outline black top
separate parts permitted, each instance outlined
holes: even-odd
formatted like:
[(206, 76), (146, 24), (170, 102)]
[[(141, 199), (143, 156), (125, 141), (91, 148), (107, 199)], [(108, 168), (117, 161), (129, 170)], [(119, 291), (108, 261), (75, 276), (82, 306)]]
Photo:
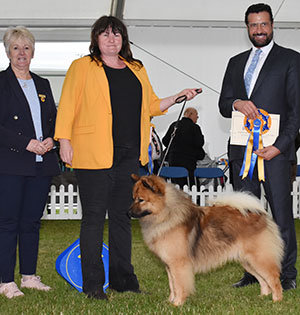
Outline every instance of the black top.
[(114, 146), (131, 148), (140, 146), (140, 126), (141, 114), (142, 88), (140, 82), (129, 68), (117, 69), (111, 68), (106, 65), (103, 65), (109, 83), (111, 103), (113, 116), (113, 136)]
[[(191, 165), (196, 165), (196, 160), (201, 160), (205, 157), (205, 152), (203, 149), (204, 141), (204, 137), (201, 131), (200, 125), (195, 124), (190, 118), (184, 117), (178, 122), (178, 128), (169, 150), (169, 154), (168, 154), (171, 159), (175, 158), (179, 160), (189, 161)], [(169, 143), (175, 126), (177, 122), (173, 122), (170, 126), (166, 134), (162, 139), (163, 144), (167, 147)]]

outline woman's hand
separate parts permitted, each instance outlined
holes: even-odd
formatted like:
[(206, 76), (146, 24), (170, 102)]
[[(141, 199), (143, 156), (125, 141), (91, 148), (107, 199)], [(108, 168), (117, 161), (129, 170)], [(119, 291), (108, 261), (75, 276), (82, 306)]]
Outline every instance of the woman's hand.
[(52, 138), (49, 137), (45, 139), (42, 141), (42, 145), (43, 144), (46, 146), (47, 150), (47, 151), (51, 151), (52, 150), (54, 146), (54, 142)]
[(60, 147), (60, 156), (61, 160), (71, 166), (72, 166), (73, 153), (73, 149), (71, 145), (70, 140), (66, 139), (59, 139)]
[(189, 100), (193, 99), (196, 95), (201, 93), (202, 91), (202, 89), (200, 88), (198, 89), (185, 89), (174, 96), (175, 97), (174, 102), (175, 104), (176, 102), (176, 100), (181, 97), (186, 96), (186, 99)]
[[(181, 97), (184, 98), (185, 96), (187, 100), (190, 100), (194, 98), (194, 97), (202, 92), (202, 89), (200, 88), (196, 89), (196, 88), (192, 89), (185, 89), (178, 93), (172, 96), (162, 99), (160, 105), (160, 110), (163, 111), (167, 110), (170, 107), (176, 103), (176, 100)], [(182, 101), (184, 100), (183, 98)]]
[(48, 150), (47, 146), (41, 142), (35, 139), (31, 139), (26, 148), (26, 150), (27, 150), (36, 154), (41, 155), (45, 154)]

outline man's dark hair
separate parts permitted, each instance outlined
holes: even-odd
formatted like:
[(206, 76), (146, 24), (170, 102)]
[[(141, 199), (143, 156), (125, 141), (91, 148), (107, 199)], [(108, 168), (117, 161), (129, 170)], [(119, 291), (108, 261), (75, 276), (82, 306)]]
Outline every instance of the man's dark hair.
[(249, 7), (248, 8), (245, 14), (245, 24), (248, 25), (248, 15), (251, 13), (268, 12), (270, 16), (270, 20), (272, 24), (273, 22), (273, 16), (271, 8), (268, 4), (260, 3), (256, 4), (254, 4)]
[(91, 40), (89, 48), (90, 54), (91, 59), (97, 63), (98, 61), (102, 62), (101, 52), (98, 46), (98, 36), (109, 28), (111, 28), (113, 33), (120, 33), (122, 37), (122, 46), (119, 55), (124, 58), (127, 62), (135, 64), (140, 67), (142, 66), (142, 62), (134, 58), (133, 57), (130, 47), (127, 29), (125, 25), (122, 21), (117, 18), (113, 16), (103, 16), (96, 20), (92, 27), (91, 36)]

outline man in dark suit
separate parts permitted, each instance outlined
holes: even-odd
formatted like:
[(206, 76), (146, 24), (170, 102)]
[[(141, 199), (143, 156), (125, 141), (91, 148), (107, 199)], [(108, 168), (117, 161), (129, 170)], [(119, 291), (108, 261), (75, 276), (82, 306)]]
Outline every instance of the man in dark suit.
[[(176, 133), (169, 150), (168, 156), (169, 166), (181, 166), (186, 168), (189, 172), (189, 177), (190, 185), (194, 185), (194, 172), (196, 165), (197, 160), (201, 160), (205, 157), (205, 152), (203, 149), (204, 141), (204, 137), (200, 127), (197, 123), (198, 117), (198, 113), (196, 109), (192, 107), (188, 107), (184, 112), (184, 116), (178, 123)], [(171, 124), (166, 134), (162, 139), (163, 144), (167, 147), (169, 144), (174, 128), (177, 123), (177, 121)], [(186, 179), (177, 178), (172, 181), (178, 184), (182, 187), (187, 184)]]
[[(250, 5), (245, 14), (245, 22), (247, 27), (249, 38), (253, 45), (252, 49), (239, 54), (231, 58), (228, 64), (224, 78), (219, 103), (219, 108), (222, 115), (228, 118), (232, 118), (232, 111), (238, 111), (244, 114), (249, 119), (255, 119), (258, 115), (258, 107), (272, 114), (280, 114), (279, 134), (274, 143), (256, 151), (257, 156), (262, 157), (264, 161), (265, 179), (263, 186), (275, 221), (279, 226), (285, 245), (285, 255), (282, 262), (281, 283), (284, 290), (296, 288), (296, 281), (297, 271), (295, 267), (297, 252), (297, 247), (291, 200), (291, 163), (295, 158), (295, 150), (294, 143), (300, 124), (300, 56), (297, 52), (277, 45), (273, 40), (273, 18), (271, 8), (265, 4)], [(252, 180), (248, 177), (242, 179), (239, 175), (243, 162), (245, 146), (229, 144), (229, 158), (234, 190), (247, 190), (260, 198), (261, 188), (256, 165), (254, 170)], [(258, 281), (251, 275), (245, 272), (244, 277), (233, 286), (241, 287)], [(257, 49), (261, 50), (256, 67), (252, 67), (252, 60)], [(249, 80), (249, 68), (251, 68), (252, 75)], [(248, 93), (245, 89), (249, 86)]]

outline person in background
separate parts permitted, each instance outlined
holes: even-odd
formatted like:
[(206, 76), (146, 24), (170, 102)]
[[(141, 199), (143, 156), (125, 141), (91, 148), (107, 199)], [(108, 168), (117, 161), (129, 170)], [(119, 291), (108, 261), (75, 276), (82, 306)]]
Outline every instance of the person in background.
[[(256, 155), (263, 158), (265, 179), (262, 183), (275, 221), (279, 227), (285, 244), (285, 255), (282, 262), (281, 283), (284, 290), (295, 289), (296, 285), (297, 270), (295, 266), (297, 257), (297, 245), (292, 207), (291, 190), (291, 161), (295, 160), (295, 149), (294, 142), (300, 126), (300, 53), (277, 45), (273, 40), (273, 17), (271, 7), (266, 4), (260, 3), (249, 6), (245, 14), (245, 22), (252, 48), (231, 58), (226, 69), (219, 101), (220, 112), (224, 117), (231, 118), (233, 111), (238, 111), (244, 114), (250, 121), (260, 116), (258, 109), (262, 109), (271, 114), (280, 114), (279, 134), (274, 143), (261, 149), (255, 150)], [(229, 144), (229, 158), (234, 190), (246, 190), (261, 198), (261, 183), (258, 177), (257, 164), (254, 169), (252, 180), (248, 176), (243, 179), (239, 176), (243, 163), (245, 146)], [(243, 278), (233, 285), (238, 288), (257, 282), (257, 278), (246, 272)]]
[(120, 292), (129, 291), (140, 292), (138, 281), (131, 263), (131, 221), (127, 214), (132, 201), (132, 173), (139, 174), (139, 158), (142, 165), (148, 164), (148, 153), (150, 134), (150, 117), (163, 114), (168, 108), (174, 104), (177, 97), (185, 94), (190, 101), (197, 94), (196, 89), (186, 89), (175, 95), (161, 99), (155, 95), (142, 62), (134, 58), (131, 51), (126, 26), (114, 16), (102, 16), (93, 24), (91, 33), (90, 54), (74, 61), (67, 72), (58, 109), (55, 137), (60, 143), (60, 155), (62, 160), (74, 169), (78, 182), (83, 215), (81, 223), (80, 239), (81, 261), (83, 281), (83, 292), (90, 298), (108, 300), (103, 290), (105, 276), (101, 253), (103, 238), (103, 229), (107, 211), (109, 220), (109, 281), (110, 289)]
[(21, 277), (21, 288), (30, 288), (45, 291), (49, 291), (50, 287), (41, 282), (40, 277), (36, 275), (38, 252), (40, 222), (46, 203), (52, 177), (60, 173), (57, 157), (53, 149), (54, 145), (53, 139), (56, 114), (56, 107), (48, 80), (44, 79), (29, 71), (30, 64), (34, 54), (35, 40), (31, 32), (24, 27), (15, 27), (7, 30), (4, 35), (3, 41), (10, 64), (8, 68), (0, 73), (0, 206), (0, 293), (9, 298), (25, 295), (14, 281), (17, 245), (19, 252), (19, 266)]
[[(204, 144), (204, 137), (200, 127), (197, 123), (198, 117), (198, 113), (196, 109), (192, 107), (188, 107), (184, 112), (184, 116), (178, 123), (178, 124), (174, 139), (172, 141), (168, 154), (168, 161), (170, 166), (180, 166), (184, 167), (188, 170), (189, 174), (189, 181), (191, 186), (195, 184), (194, 179), (194, 171), (196, 167), (197, 160), (202, 160), (205, 156), (205, 152), (203, 148)], [(177, 121), (171, 124), (166, 134), (162, 139), (163, 144), (168, 147), (172, 134), (177, 123)], [(172, 179), (174, 183), (178, 184), (182, 187), (188, 183), (185, 178)]]

